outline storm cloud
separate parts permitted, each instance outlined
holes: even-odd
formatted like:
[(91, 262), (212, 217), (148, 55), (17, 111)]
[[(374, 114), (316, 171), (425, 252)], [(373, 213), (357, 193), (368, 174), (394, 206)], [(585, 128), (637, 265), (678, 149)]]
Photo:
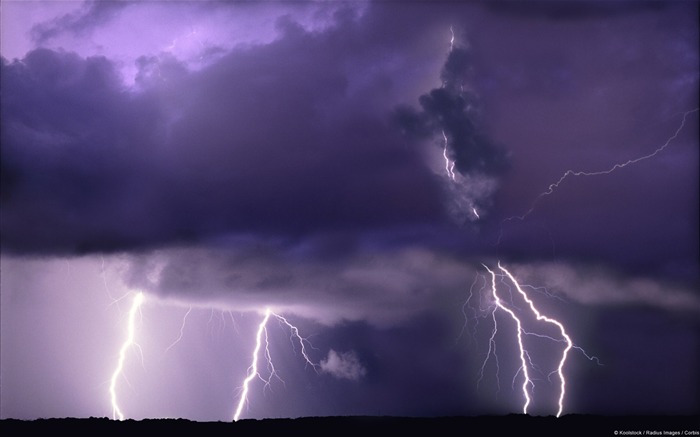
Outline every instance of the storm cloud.
[[(111, 370), (129, 295), (141, 290), (147, 296), (140, 331), (146, 365), (164, 378), (133, 378), (140, 390), (122, 394), (133, 418), (177, 415), (206, 420), (227, 419), (238, 376), (246, 374), (255, 326), (266, 307), (291, 319), (318, 349), (308, 348), (320, 372), (300, 366), (284, 376), (286, 390), (264, 391), (249, 417), (367, 414), (432, 415), (520, 412), (520, 398), (497, 381), (488, 364), (483, 381), (479, 377), (491, 340), (490, 323), (499, 322), (499, 362), (508, 379), (519, 376), (508, 319), (495, 311), (487, 273), (500, 263), (531, 289), (539, 306), (564, 321), (576, 344), (605, 362), (601, 367), (576, 351), (567, 364), (567, 410), (586, 413), (695, 413), (700, 403), (696, 392), (699, 296), (698, 179), (698, 7), (694, 2), (264, 2), (195, 2), (3, 3), (0, 120), (0, 224), (2, 252), (2, 417), (101, 415), (109, 410), (108, 398), (94, 392)], [(286, 364), (300, 362), (283, 326), (269, 329), (271, 354)], [(80, 395), (65, 403), (44, 387), (79, 388)], [(172, 386), (193, 397), (164, 393)], [(55, 363), (59, 372), (47, 372), (43, 363)]]
[(3, 62), (3, 87), (8, 90), (3, 99), (3, 246), (14, 251), (81, 252), (122, 249), (198, 239), (218, 233), (245, 231), (292, 233), (332, 227), (369, 227), (400, 223), (419, 223), (437, 219), (442, 215), (435, 181), (415, 150), (405, 146), (379, 106), (381, 93), (372, 82), (355, 91), (343, 64), (359, 61), (358, 54), (341, 49), (342, 43), (305, 32), (293, 23), (283, 23), (287, 37), (267, 46), (233, 52), (203, 71), (189, 72), (172, 59), (141, 60), (137, 83), (145, 86), (142, 92), (129, 91), (119, 81), (113, 64), (104, 57), (81, 58), (75, 54), (45, 49), (33, 50), (23, 61)]

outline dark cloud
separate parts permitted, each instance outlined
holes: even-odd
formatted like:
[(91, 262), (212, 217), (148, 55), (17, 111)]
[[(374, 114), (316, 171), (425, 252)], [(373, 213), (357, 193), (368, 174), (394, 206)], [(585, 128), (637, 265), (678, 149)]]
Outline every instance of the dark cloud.
[(668, 7), (670, 2), (659, 0), (621, 0), (617, 1), (597, 0), (563, 0), (559, 1), (553, 0), (530, 0), (525, 2), (514, 0), (484, 1), (483, 3), (487, 8), (495, 12), (523, 17), (544, 18), (551, 20), (577, 20), (603, 18), (626, 15), (645, 11), (658, 12)]
[(84, 251), (116, 249), (187, 240), (229, 231), (305, 232), (331, 227), (367, 227), (434, 220), (442, 214), (435, 183), (416, 150), (406, 147), (390, 123), (385, 105), (370, 82), (356, 92), (344, 66), (368, 61), (357, 52), (345, 50), (343, 39), (308, 33), (292, 22), (283, 22), (284, 36), (273, 44), (234, 51), (209, 68), (194, 74), (170, 58), (144, 57), (138, 60), (140, 93), (124, 89), (116, 78), (114, 65), (104, 58), (82, 59), (73, 54), (46, 50), (33, 51), (22, 61), (3, 64), (3, 148), (3, 246), (18, 251)]
[(469, 86), (470, 71), (473, 67), (470, 51), (458, 46), (451, 49), (441, 72), (442, 87), (433, 89), (428, 93), (420, 96), (419, 101), (422, 111), (417, 111), (407, 106), (397, 108), (395, 116), (398, 123), (406, 133), (425, 138), (426, 137), (444, 136), (447, 157), (455, 162), (455, 169), (462, 174), (472, 173), (489, 175), (501, 173), (506, 167), (506, 153), (504, 148), (493, 143), (478, 125), (479, 102), (475, 94), (464, 89)]
[[(319, 243), (318, 235), (344, 235), (350, 251), (369, 234), (394, 247), (414, 244), (461, 254), (487, 253), (515, 259), (564, 257), (584, 261), (604, 260), (638, 271), (697, 274), (697, 191), (695, 185), (697, 153), (688, 145), (695, 141), (696, 116), (691, 115), (684, 130), (663, 155), (617, 173), (624, 179), (600, 177), (567, 181), (557, 193), (542, 200), (527, 220), (506, 220), (526, 212), (536, 197), (569, 168), (597, 170), (649, 152), (671, 136), (691, 102), (686, 91), (697, 89), (697, 28), (671, 7), (657, 17), (649, 14), (617, 16), (615, 29), (589, 24), (563, 27), (549, 22), (533, 27), (528, 17), (506, 19), (476, 3), (429, 5), (411, 2), (400, 8), (381, 2), (361, 8), (335, 8), (323, 30), (310, 30), (291, 18), (279, 20), (277, 40), (219, 52), (217, 60), (196, 71), (170, 54), (145, 54), (136, 60), (135, 86), (120, 83), (116, 60), (38, 49), (21, 61), (2, 64), (2, 249), (24, 253), (66, 253), (133, 249), (209, 241), (240, 233), (307, 239), (322, 245), (313, 251), (337, 254), (345, 249)], [(447, 154), (460, 178), (449, 181), (442, 161), (443, 133), (447, 139)], [(448, 216), (463, 226), (450, 228)]]

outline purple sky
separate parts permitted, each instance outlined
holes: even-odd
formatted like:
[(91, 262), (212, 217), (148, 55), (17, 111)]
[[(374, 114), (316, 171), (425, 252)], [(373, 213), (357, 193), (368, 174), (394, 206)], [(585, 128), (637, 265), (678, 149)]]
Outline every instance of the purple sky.
[[(698, 217), (698, 30), (696, 2), (572, 1), (513, 2), (40, 2), (2, 1), (1, 194), (1, 418), (112, 416), (109, 391), (134, 293), (144, 291), (146, 298), (136, 322), (135, 339), (117, 386), (121, 410), (130, 418), (179, 417), (195, 420), (231, 420), (252, 354), (256, 329), (267, 306), (294, 323), (314, 347), (307, 350), (317, 369), (306, 364), (287, 326), (272, 318), (267, 329), (270, 353), (279, 376), (266, 387), (258, 378), (251, 387), (245, 418), (351, 415), (427, 416), (519, 413), (523, 402), (514, 323), (504, 311), (495, 311), (488, 269), (497, 270), (498, 261), (516, 275), (542, 312), (563, 322), (574, 343), (604, 365), (573, 349), (563, 370), (568, 377), (564, 414), (697, 414), (700, 410), (700, 315)], [(531, 414), (555, 414), (558, 385), (554, 372), (562, 343), (528, 335), (535, 384)], [(498, 291), (522, 315), (527, 331), (556, 337), (556, 331), (531, 319), (511, 284), (498, 277)], [(495, 343), (499, 366), (486, 354)], [(489, 343), (496, 319), (499, 331)]]

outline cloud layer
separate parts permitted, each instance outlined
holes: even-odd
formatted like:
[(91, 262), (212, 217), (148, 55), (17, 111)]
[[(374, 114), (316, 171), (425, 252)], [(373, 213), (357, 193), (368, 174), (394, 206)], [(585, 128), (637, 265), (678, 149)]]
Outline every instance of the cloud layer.
[[(288, 326), (269, 326), (269, 354), (284, 382), (253, 391), (249, 417), (339, 414), (453, 415), (521, 412), (521, 399), (506, 384), (521, 375), (511, 318), (494, 310), (487, 269), (500, 263), (515, 273), (545, 313), (562, 319), (575, 342), (607, 364), (601, 368), (574, 349), (567, 364), (567, 411), (624, 414), (696, 412), (700, 401), (696, 390), (700, 267), (698, 260), (698, 3), (689, 2), (258, 2), (192, 2), (3, 2), (0, 120), (0, 235), (2, 246), (2, 416), (37, 417), (109, 414), (109, 397), (102, 391), (123, 338), (123, 319), (131, 294), (142, 289), (148, 298), (138, 330), (144, 367), (131, 372), (119, 395), (135, 417), (181, 416), (204, 420), (229, 420), (237, 385), (247, 373), (256, 332), (266, 306), (290, 319), (315, 346), (307, 350), (322, 371), (316, 374), (290, 345)], [(549, 415), (555, 388), (548, 374), (562, 344), (532, 335), (532, 361), (539, 369), (535, 407)], [(549, 196), (539, 197), (568, 170), (594, 173), (653, 151), (666, 142), (663, 153), (604, 175), (566, 178)], [(499, 374), (493, 360), (482, 366), (493, 341), (498, 342)], [(512, 283), (497, 278), (505, 299)]]
[(137, 93), (123, 88), (113, 63), (103, 57), (82, 58), (74, 54), (43, 49), (30, 52), (22, 62), (3, 63), (3, 88), (8, 90), (3, 100), (3, 244), (8, 250), (48, 252), (82, 252), (120, 249), (201, 239), (218, 233), (252, 231), (286, 234), (340, 227), (364, 227), (432, 221), (442, 216), (436, 182), (415, 149), (405, 146), (390, 121), (378, 82), (357, 84), (348, 74), (347, 65), (366, 61), (354, 50), (340, 50), (341, 43), (306, 32), (292, 22), (282, 23), (285, 35), (280, 41), (252, 50), (236, 50), (205, 70), (192, 72), (172, 58), (140, 59), (137, 81), (145, 90)]

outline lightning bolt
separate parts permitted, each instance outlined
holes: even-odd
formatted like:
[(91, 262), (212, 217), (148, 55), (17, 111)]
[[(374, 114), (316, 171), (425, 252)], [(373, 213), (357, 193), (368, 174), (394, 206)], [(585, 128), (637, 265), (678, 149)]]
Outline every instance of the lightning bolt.
[(444, 141), (443, 156), (445, 160), (445, 168), (448, 175), (452, 181), (455, 181), (455, 175), (454, 171), (455, 163), (450, 160), (447, 155), (448, 147), (448, 139), (443, 129), (442, 134)]
[(490, 357), (492, 356), (495, 358), (496, 366), (496, 380), (498, 388), (497, 392), (500, 391), (500, 381), (499, 379), (500, 367), (496, 350), (496, 345), (495, 338), (498, 332), (498, 327), (497, 320), (495, 316), (496, 306), (494, 306), (491, 312), (493, 323), (494, 328), (489, 339), (489, 347), (487, 352), (486, 357), (482, 364), (480, 371), (479, 379), (477, 381), (477, 389), (484, 377), (484, 371)]
[[(442, 135), (444, 142), (443, 152), (443, 156), (445, 161), (445, 166), (446, 172), (448, 176), (453, 181), (455, 181), (455, 175), (454, 171), (455, 163), (450, 160), (447, 155), (449, 142), (446, 134), (444, 130), (442, 130)], [(451, 35), (449, 52), (452, 52), (454, 49), (454, 45), (455, 37), (454, 30), (452, 26), (450, 26), (450, 31)], [(442, 88), (444, 88), (446, 84), (443, 81)]]
[(127, 336), (120, 349), (117, 366), (112, 375), (109, 389), (111, 398), (111, 402), (113, 413), (113, 419), (119, 418), (119, 420), (124, 420), (124, 416), (118, 404), (116, 390), (117, 381), (123, 371), (124, 363), (126, 358), (126, 354), (130, 347), (134, 345), (135, 331), (135, 324), (136, 314), (140, 309), (145, 298), (143, 293), (140, 292), (135, 295), (128, 315), (127, 328)]
[(262, 378), (259, 373), (258, 368), (258, 358), (261, 347), (263, 333), (266, 332), (266, 326), (271, 314), (271, 310), (267, 309), (264, 317), (260, 324), (259, 324), (256, 336), (256, 344), (253, 353), (253, 360), (251, 365), (248, 370), (248, 374), (243, 382), (241, 395), (233, 418), (234, 421), (238, 421), (242, 412), (243, 407), (247, 401), (247, 398), (251, 381), (257, 377)]
[[(520, 284), (514, 276), (498, 262), (498, 273), (482, 264), (491, 276), (489, 295), (491, 301), (489, 313), (493, 321), (493, 327), (488, 342), (488, 350), (479, 372), (477, 388), (483, 379), (486, 366), (491, 357), (495, 358), (496, 370), (496, 380), (500, 391), (499, 373), (500, 369), (496, 348), (496, 338), (498, 331), (498, 320), (496, 316), (496, 310), (503, 310), (515, 323), (520, 365), (513, 378), (513, 387), (520, 373), (522, 372), (523, 414), (527, 414), (532, 400), (532, 391), (535, 386), (531, 373), (531, 369), (543, 373), (533, 361), (530, 351), (526, 348), (524, 340), (525, 336), (533, 336), (565, 344), (555, 368), (546, 378), (551, 382), (551, 375), (557, 374), (559, 382), (559, 396), (557, 400), (557, 411), (556, 416), (560, 417), (564, 409), (564, 402), (566, 394), (566, 381), (564, 369), (569, 353), (573, 349), (580, 351), (589, 361), (595, 361), (598, 365), (602, 365), (597, 357), (588, 355), (582, 348), (576, 346), (560, 321), (542, 314), (536, 307), (532, 299), (523, 289), (528, 288), (539, 291), (537, 288)], [(546, 323), (555, 327), (559, 334), (560, 338), (533, 332), (529, 332), (524, 329), (524, 320), (518, 313), (527, 312), (538, 322)], [(505, 282), (511, 294), (510, 302), (506, 301), (498, 292), (497, 277), (508, 279), (526, 305), (525, 309), (517, 307), (513, 301), (513, 288)], [(469, 296), (462, 310), (466, 317), (466, 307), (471, 308), (476, 314), (476, 310), (468, 305), (474, 294), (473, 290), (477, 280), (476, 278), (470, 288)], [(479, 303), (479, 311), (485, 311)], [(486, 289), (485, 283), (480, 292)]]
[[(510, 315), (517, 325), (517, 337), (521, 366), (520, 370), (522, 370), (524, 376), (524, 380), (522, 385), (522, 389), (525, 400), (523, 407), (523, 413), (527, 415), (527, 409), (531, 401), (529, 393), (527, 389), (528, 385), (534, 385), (531, 380), (529, 374), (526, 359), (526, 352), (524, 347), (522, 338), (523, 332), (521, 320), (517, 317), (515, 313), (503, 304), (497, 292), (496, 281), (496, 274), (485, 265), (482, 264), (491, 275), (492, 277), (492, 293), (496, 306)], [(490, 341), (492, 341), (498, 328), (496, 326)]]
[[(442, 144), (445, 173), (450, 180), (458, 187), (468, 182), (461, 173), (459, 180), (455, 171), (456, 162), (449, 157), (450, 140), (447, 133), (444, 128), (441, 131), (443, 143)], [(456, 37), (454, 27), (450, 25), (450, 36), (448, 57), (455, 49), (455, 41)], [(472, 221), (481, 219), (480, 215), (473, 203), (470, 205), (472, 216)], [(448, 86), (447, 79), (444, 79), (441, 86), (443, 89)], [(464, 82), (460, 86), (461, 93), (464, 93)]]
[[(270, 354), (267, 330), (267, 326), (269, 319), (273, 316), (286, 325), (291, 330), (290, 340), (297, 339), (301, 346), (301, 353), (306, 363), (312, 366), (316, 372), (318, 365), (312, 362), (306, 351), (305, 344), (309, 341), (300, 335), (297, 327), (293, 325), (284, 317), (271, 311), (267, 308), (263, 319), (258, 326), (256, 334), (256, 339), (252, 362), (247, 372), (247, 375), (243, 382), (240, 397), (235, 411), (233, 417), (233, 421), (238, 421), (247, 402), (251, 382), (257, 378), (263, 381), (267, 387), (273, 376), (281, 380), (277, 374)], [(271, 375), (266, 379), (260, 374), (258, 362), (262, 347), (263, 338), (264, 333), (265, 350), (264, 355)]]
[(169, 351), (172, 347), (179, 343), (182, 338), (184, 334), (184, 330), (187, 318), (191, 312), (192, 311), (192, 307), (190, 306), (185, 314), (183, 318), (182, 324), (180, 329), (180, 333), (177, 339), (165, 349), (165, 352)]
[(517, 219), (522, 221), (533, 212), (538, 202), (543, 198), (552, 194), (567, 178), (583, 176), (587, 177), (605, 175), (609, 174), (620, 169), (654, 157), (665, 150), (680, 133), (683, 129), (690, 114), (697, 113), (700, 109), (699, 107), (684, 113), (680, 124), (673, 135), (667, 139), (664, 143), (653, 151), (645, 155), (619, 163), (617, 163), (606, 169), (592, 172), (582, 171), (566, 170), (560, 178), (555, 182), (550, 184), (548, 188), (536, 197), (527, 211), (521, 215), (505, 218), (502, 223)]
[(541, 314), (536, 308), (533, 302), (523, 290), (518, 282), (508, 270), (501, 266), (499, 261), (498, 267), (503, 272), (504, 272), (515, 286), (517, 290), (528, 304), (532, 312), (535, 314), (538, 321), (544, 321), (556, 326), (559, 330), (561, 335), (565, 340), (567, 345), (564, 350), (557, 369), (560, 381), (560, 395), (558, 403), (558, 411), (556, 415), (558, 418), (561, 414), (563, 409), (563, 402), (566, 390), (566, 381), (563, 372), (563, 368), (565, 364), (567, 356), (573, 346), (573, 342), (566, 332), (562, 323), (555, 319), (550, 318)]
[(311, 361), (309, 357), (306, 352), (305, 346), (305, 342), (308, 343), (308, 340), (302, 337), (299, 333), (298, 328), (290, 323), (287, 319), (280, 315), (273, 313), (271, 314), (276, 317), (283, 323), (289, 327), (291, 333), (290, 336), (290, 341), (293, 342), (293, 338), (295, 338), (299, 341), (301, 348), (301, 353), (303, 357), (307, 364), (312, 366), (316, 372), (318, 368), (318, 365)]

